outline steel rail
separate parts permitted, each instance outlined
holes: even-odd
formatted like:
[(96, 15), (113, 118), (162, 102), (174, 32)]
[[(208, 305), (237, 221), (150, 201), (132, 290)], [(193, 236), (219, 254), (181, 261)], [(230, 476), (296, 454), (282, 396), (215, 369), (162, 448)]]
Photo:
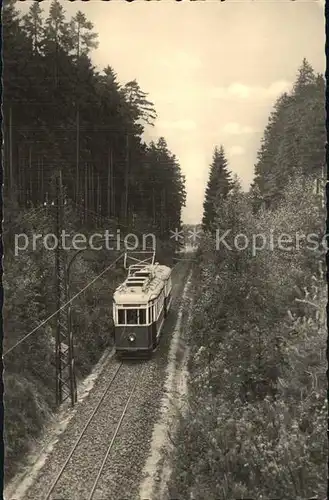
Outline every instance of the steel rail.
[(112, 438), (105, 455), (97, 476), (95, 480), (89, 496), (88, 495), (88, 500), (92, 500), (100, 478), (103, 471), (109, 455), (112, 449), (118, 433), (122, 425), (123, 420), (127, 412), (129, 405), (131, 399), (135, 391), (136, 387), (144, 372), (147, 365), (144, 365), (140, 370), (139, 374), (133, 386), (119, 420)]
[(123, 365), (122, 361), (118, 366), (115, 372), (102, 395), (93, 411), (83, 429), (71, 450), (67, 458), (56, 477), (45, 498), (45, 500), (49, 499), (56, 486), (58, 482), (62, 476), (68, 464), (86, 431), (104, 399), (116, 378), (120, 370)]

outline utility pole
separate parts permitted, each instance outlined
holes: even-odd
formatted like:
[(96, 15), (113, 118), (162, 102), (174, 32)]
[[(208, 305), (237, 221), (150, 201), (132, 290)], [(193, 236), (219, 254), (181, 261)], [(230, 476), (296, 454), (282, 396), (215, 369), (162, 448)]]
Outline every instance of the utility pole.
[[(62, 365), (61, 361), (62, 357), (62, 344), (61, 317), (60, 313), (58, 313), (57, 318), (56, 328), (55, 351), (56, 379), (56, 404), (59, 405), (62, 401)], [(56, 308), (57, 312), (60, 309), (62, 301), (62, 293), (61, 254), (61, 249), (58, 242), (55, 252), (56, 280), (56, 291), (57, 295)], [(59, 175), (56, 179), (56, 235), (58, 239), (60, 233), (61, 217), (61, 211), (62, 209), (61, 204), (62, 200), (61, 193), (61, 178)]]
[(56, 179), (56, 234), (58, 243), (56, 247), (56, 255), (55, 255), (57, 295), (56, 307), (58, 312), (57, 317), (55, 345), (56, 386), (56, 403), (59, 405), (70, 396), (72, 407), (76, 401), (76, 385), (74, 361), (72, 328), (68, 328), (70, 319), (70, 308), (60, 308), (68, 301), (68, 288), (67, 275), (66, 256), (65, 251), (62, 247), (61, 232), (63, 228), (64, 212), (64, 199), (62, 181), (62, 172), (60, 171)]

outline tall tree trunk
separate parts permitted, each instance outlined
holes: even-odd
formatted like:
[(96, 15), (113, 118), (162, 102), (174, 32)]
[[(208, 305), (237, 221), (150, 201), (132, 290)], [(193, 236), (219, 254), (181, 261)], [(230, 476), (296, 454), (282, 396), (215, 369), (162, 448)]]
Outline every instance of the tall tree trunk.
[(80, 152), (80, 107), (78, 90), (79, 88), (79, 73), (80, 43), (80, 25), (78, 25), (77, 53), (77, 58), (76, 65), (77, 63), (76, 84), (76, 200), (75, 200), (77, 204), (79, 199), (80, 193), (80, 178), (79, 180), (80, 174), (79, 170), (80, 164), (79, 166)]
[(84, 220), (86, 224), (87, 219), (88, 201), (88, 195), (87, 176), (87, 164), (85, 164), (85, 172), (84, 179), (85, 183), (84, 192)]
[(107, 216), (109, 217), (111, 216), (112, 200), (112, 195), (111, 188), (112, 190), (111, 181), (111, 166), (112, 168), (111, 161), (111, 148), (109, 148), (108, 153), (108, 170), (107, 189)]
[(156, 223), (156, 214), (155, 197), (155, 191), (153, 187), (152, 189), (152, 201), (153, 217), (153, 222), (155, 226)]
[(30, 203), (33, 203), (33, 192), (32, 173), (32, 145), (29, 145), (29, 194), (30, 192), (29, 199)]
[(113, 151), (111, 147), (111, 216), (114, 217), (115, 217), (116, 213), (116, 204), (115, 200), (116, 198), (115, 185), (114, 166), (113, 155)]
[(91, 211), (92, 209), (92, 198), (91, 179), (91, 170), (92, 168), (90, 164), (87, 164), (87, 181), (88, 197), (87, 196), (88, 203), (88, 210)]
[(92, 164), (91, 167), (91, 202), (92, 210), (96, 212), (98, 211), (96, 210), (95, 209), (95, 197), (94, 184), (95, 186), (94, 179), (94, 168)]
[(41, 184), (41, 166), (40, 157), (37, 157), (37, 182), (36, 197), (38, 202), (40, 202)]
[(11, 195), (12, 195), (11, 191), (13, 186), (13, 151), (12, 130), (12, 108), (10, 105), (9, 112), (9, 181), (8, 186), (10, 194)]
[(25, 160), (24, 155), (22, 155), (20, 163), (21, 171), (21, 179), (22, 177), (21, 184), (22, 198), (23, 206), (27, 206), (28, 197), (27, 194), (27, 177)]
[(80, 146), (80, 116), (79, 105), (77, 102), (76, 123), (76, 200), (75, 198), (76, 203), (78, 203), (80, 192), (79, 188), (80, 184), (79, 173), (79, 166)]
[(44, 199), (44, 159), (42, 155), (40, 164), (41, 170), (41, 200), (43, 204), (45, 200)]
[(163, 236), (165, 232), (165, 190), (163, 187), (161, 194), (161, 215), (160, 213), (161, 221), (161, 225), (160, 223), (161, 231), (161, 235)]
[(100, 216), (101, 213), (100, 198), (100, 177), (98, 172), (97, 177), (97, 212)]
[(22, 195), (21, 168), (21, 150), (20, 146), (18, 146), (17, 153), (17, 185), (18, 197), (17, 195), (18, 203), (21, 204), (22, 202)]
[(124, 211), (124, 215), (125, 223), (128, 227), (128, 200), (129, 192), (128, 194), (129, 188), (129, 135), (127, 131), (126, 138), (126, 158), (125, 179), (125, 192)]

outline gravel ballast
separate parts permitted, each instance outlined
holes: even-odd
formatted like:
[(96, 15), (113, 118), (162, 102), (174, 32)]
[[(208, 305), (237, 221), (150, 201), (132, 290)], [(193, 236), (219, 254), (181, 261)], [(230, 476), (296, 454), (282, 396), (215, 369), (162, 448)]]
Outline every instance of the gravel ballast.
[[(180, 263), (177, 267), (173, 280), (174, 287), (172, 308), (163, 330), (161, 342), (150, 361), (125, 361), (117, 377), (86, 431), (50, 498), (66, 500), (87, 500), (130, 393), (141, 369), (145, 368), (131, 398), (127, 411), (105, 464), (92, 498), (96, 500), (121, 500), (139, 499), (139, 489), (144, 466), (150, 452), (153, 428), (160, 414), (160, 407), (163, 394), (170, 343), (176, 325), (178, 312), (188, 269), (188, 263)], [(73, 416), (53, 447), (30, 488), (26, 491), (14, 494), (9, 500), (44, 500), (49, 490), (63, 466), (72, 449), (120, 362), (113, 357), (109, 356), (90, 393), (85, 399), (76, 405)]]

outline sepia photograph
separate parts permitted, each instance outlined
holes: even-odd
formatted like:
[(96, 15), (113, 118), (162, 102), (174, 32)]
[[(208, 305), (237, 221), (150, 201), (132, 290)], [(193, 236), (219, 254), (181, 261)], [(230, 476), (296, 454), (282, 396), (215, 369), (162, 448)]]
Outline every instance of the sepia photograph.
[(326, 25), (324, 0), (149, 0), (75, 0), (2, 0), (2, 137), (2, 315), (4, 498), (8, 500), (307, 500), (327, 500), (328, 483), (327, 276), (326, 184)]

